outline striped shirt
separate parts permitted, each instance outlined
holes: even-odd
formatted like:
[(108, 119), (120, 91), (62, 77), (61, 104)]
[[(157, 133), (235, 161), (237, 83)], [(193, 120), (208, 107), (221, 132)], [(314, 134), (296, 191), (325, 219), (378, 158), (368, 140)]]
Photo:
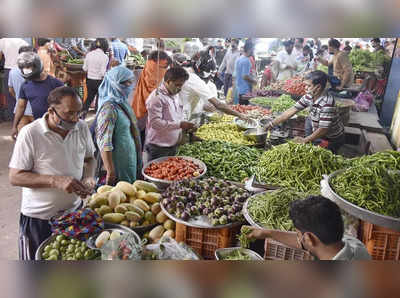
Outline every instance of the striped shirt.
[(303, 110), (310, 107), (310, 116), (312, 123), (313, 131), (315, 131), (319, 128), (329, 128), (328, 132), (323, 138), (328, 140), (337, 138), (341, 136), (344, 132), (344, 127), (338, 112), (335, 101), (334, 97), (329, 94), (325, 93), (319, 98), (314, 101), (310, 95), (305, 95), (296, 103), (294, 107), (299, 111)]

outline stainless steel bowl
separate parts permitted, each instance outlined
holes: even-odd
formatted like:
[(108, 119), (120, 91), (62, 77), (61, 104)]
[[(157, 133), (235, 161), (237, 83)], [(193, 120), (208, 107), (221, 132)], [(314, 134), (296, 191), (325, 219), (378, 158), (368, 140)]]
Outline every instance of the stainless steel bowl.
[(245, 130), (253, 128), (257, 128), (258, 124), (258, 122), (256, 120), (252, 119), (251, 118), (249, 122), (245, 122), (244, 120), (240, 120), (242, 119), (236, 117), (234, 120), (234, 122), (240, 129)]
[(238, 247), (232, 247), (230, 248), (225, 248), (217, 249), (215, 252), (215, 256), (216, 260), (224, 260), (224, 258), (228, 256), (235, 251), (239, 251), (243, 254), (248, 255), (251, 259), (253, 261), (262, 261), (264, 260), (260, 255), (253, 251), (249, 249)]
[(199, 166), (203, 171), (199, 176), (191, 178), (194, 179), (199, 179), (203, 177), (206, 173), (207, 171), (207, 167), (203, 161), (190, 157), (186, 156), (168, 156), (166, 157), (158, 158), (146, 163), (142, 169), (142, 174), (145, 178), (151, 182), (153, 182), (156, 186), (162, 190), (166, 188), (171, 184), (175, 181), (172, 181), (154, 178), (145, 174), (145, 171), (150, 165), (151, 164), (155, 162), (161, 162), (171, 157), (177, 157), (185, 159), (193, 162)]
[(252, 129), (248, 129), (244, 132), (244, 136), (248, 139), (256, 143), (257, 144), (265, 144), (268, 133), (265, 129), (259, 128), (250, 128)]

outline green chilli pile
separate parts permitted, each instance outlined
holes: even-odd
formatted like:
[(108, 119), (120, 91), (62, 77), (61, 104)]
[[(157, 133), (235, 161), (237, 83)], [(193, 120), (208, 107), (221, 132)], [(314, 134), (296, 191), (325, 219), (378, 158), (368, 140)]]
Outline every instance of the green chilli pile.
[(264, 183), (278, 185), (283, 187), (292, 188), (302, 192), (319, 191), (320, 187), (320, 182), (325, 174), (330, 174), (346, 166), (345, 159), (341, 156), (335, 155), (330, 151), (320, 147), (308, 144), (300, 144), (290, 142), (276, 146), (262, 154), (259, 163), (255, 169), (255, 174), (258, 181)]
[(381, 166), (362, 165), (346, 169), (347, 170), (332, 178), (330, 184), (333, 190), (342, 198), (358, 206), (368, 210), (374, 212), (384, 215), (395, 217), (400, 217), (400, 172), (396, 171), (388, 171), (385, 167)]
[(236, 144), (217, 141), (205, 141), (182, 145), (179, 149), (177, 155), (182, 156), (188, 156), (199, 159), (205, 163), (207, 167), (207, 175), (213, 177), (237, 182), (241, 182), (252, 175), (251, 167), (252, 168), (256, 166), (261, 155), (261, 151), (258, 149)]
[(290, 231), (294, 230), (293, 223), (289, 216), (289, 211), (290, 203), (298, 199), (304, 199), (310, 195), (310, 193), (304, 193), (289, 189), (281, 189), (276, 191), (266, 192), (252, 197), (249, 201), (247, 206), (250, 217), (258, 224), (268, 229), (273, 229), (277, 230)]
[(387, 169), (400, 170), (400, 152), (391, 150), (393, 151), (388, 150), (388, 151), (379, 152), (371, 155), (367, 155), (357, 158), (350, 159), (353, 166), (358, 166), (362, 165), (369, 166), (382, 166), (386, 168)]

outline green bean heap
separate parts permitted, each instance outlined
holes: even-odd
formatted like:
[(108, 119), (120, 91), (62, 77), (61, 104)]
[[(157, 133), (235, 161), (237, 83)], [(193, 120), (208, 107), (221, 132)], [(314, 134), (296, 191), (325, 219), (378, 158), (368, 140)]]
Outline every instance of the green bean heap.
[(251, 148), (247, 146), (230, 143), (226, 143), (221, 141), (205, 141), (201, 142), (196, 142), (192, 144), (186, 144), (180, 147), (177, 155), (188, 156), (202, 160), (207, 165), (207, 175), (213, 177), (237, 182), (241, 182), (246, 178), (251, 176), (252, 174), (251, 168), (256, 166), (261, 155), (261, 151), (255, 148)]
[(276, 146), (262, 154), (259, 164), (255, 169), (256, 178), (260, 182), (279, 185), (283, 187), (294, 188), (297, 190), (305, 192), (319, 190), (323, 174), (330, 174), (340, 169), (345, 167), (346, 163), (343, 157), (335, 155), (330, 151), (320, 147), (308, 144), (297, 144), (289, 141), (288, 143)]
[(292, 221), (289, 216), (289, 211), (290, 203), (298, 199), (304, 199), (310, 194), (298, 192), (291, 189), (281, 189), (275, 191), (267, 192), (253, 197), (249, 200), (248, 207), (248, 211), (251, 218), (258, 224), (268, 229), (273, 229), (277, 230), (290, 231), (295, 230)]
[(400, 170), (400, 152), (391, 150), (386, 150), (388, 151), (379, 152), (371, 155), (366, 155), (358, 158), (354, 158), (350, 160), (354, 166), (360, 165), (373, 166), (382, 166), (388, 169), (396, 170)]
[(374, 212), (384, 215), (395, 217), (400, 217), (400, 173), (396, 171), (388, 171), (384, 166), (362, 166), (362, 165), (346, 169), (346, 170), (333, 178), (330, 183), (334, 191), (342, 198), (358, 206), (368, 210)]

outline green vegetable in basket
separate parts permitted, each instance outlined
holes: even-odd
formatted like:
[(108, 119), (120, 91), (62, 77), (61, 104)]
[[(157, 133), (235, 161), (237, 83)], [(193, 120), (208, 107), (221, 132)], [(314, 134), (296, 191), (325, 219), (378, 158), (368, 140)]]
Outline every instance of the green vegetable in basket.
[(270, 184), (279, 185), (283, 187), (293, 188), (297, 190), (305, 192), (314, 191), (319, 191), (320, 187), (320, 183), (323, 175), (330, 174), (338, 170), (346, 167), (347, 163), (343, 157), (334, 155), (332, 152), (323, 148), (309, 144), (297, 144), (289, 141), (288, 143), (276, 146), (266, 152), (261, 156), (260, 161), (255, 169), (255, 174), (258, 181)]
[(261, 151), (255, 148), (251, 148), (247, 146), (219, 141), (204, 141), (202, 142), (196, 142), (192, 144), (185, 144), (179, 148), (177, 155), (182, 156), (188, 156), (202, 160), (207, 165), (207, 175), (209, 176), (223, 179), (237, 182), (241, 182), (246, 178), (252, 176), (252, 168), (256, 166), (261, 155)]
[(249, 140), (244, 136), (242, 131), (234, 124), (226, 123), (210, 123), (201, 126), (196, 132), (196, 136), (204, 140), (213, 140), (222, 141), (230, 143), (246, 145), (254, 145), (256, 142)]
[(241, 229), (241, 234), (237, 236), (238, 239), (242, 248), (248, 248), (250, 245), (250, 243), (255, 241), (255, 239), (250, 239), (246, 236), (249, 234), (250, 234), (251, 230), (248, 226), (242, 226)]
[(384, 167), (380, 165), (370, 166), (372, 165), (361, 165), (346, 169), (346, 170), (333, 178), (330, 183), (334, 191), (342, 198), (358, 206), (368, 210), (374, 212), (384, 215), (395, 217), (400, 217), (400, 173), (396, 171), (389, 171)]

